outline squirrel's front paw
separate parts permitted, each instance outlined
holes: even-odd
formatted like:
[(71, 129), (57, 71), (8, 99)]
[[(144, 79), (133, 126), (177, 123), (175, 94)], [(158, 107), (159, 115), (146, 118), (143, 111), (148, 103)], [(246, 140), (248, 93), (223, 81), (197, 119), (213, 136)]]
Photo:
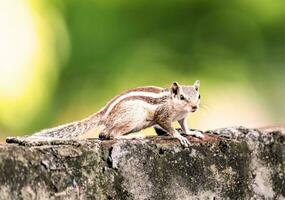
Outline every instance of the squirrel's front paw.
[(175, 137), (180, 141), (181, 145), (185, 147), (189, 147), (190, 145), (190, 143), (187, 138), (184, 137), (180, 135), (180, 136)]
[(201, 132), (197, 132), (193, 135), (199, 138), (204, 138), (205, 137)]
[(194, 136), (200, 138), (204, 138), (205, 137), (202, 133), (201, 131), (194, 130), (190, 130), (186, 132), (186, 135)]

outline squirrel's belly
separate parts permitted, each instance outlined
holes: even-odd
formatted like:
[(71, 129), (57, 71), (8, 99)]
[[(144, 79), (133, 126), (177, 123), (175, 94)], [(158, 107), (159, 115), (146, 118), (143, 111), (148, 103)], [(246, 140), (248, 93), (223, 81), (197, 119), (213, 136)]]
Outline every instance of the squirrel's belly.
[(121, 114), (119, 118), (114, 121), (118, 122), (115, 124), (128, 124), (128, 126), (132, 127), (133, 132), (135, 131), (139, 131), (143, 129), (153, 125), (154, 122), (155, 106), (140, 100), (131, 100), (133, 101), (128, 101), (124, 103), (121, 108), (126, 111), (125, 112)]

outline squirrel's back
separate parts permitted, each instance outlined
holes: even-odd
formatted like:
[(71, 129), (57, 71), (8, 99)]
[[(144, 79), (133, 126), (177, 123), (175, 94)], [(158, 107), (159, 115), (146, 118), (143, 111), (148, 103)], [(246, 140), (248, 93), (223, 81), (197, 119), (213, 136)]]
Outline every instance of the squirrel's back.
[(41, 138), (45, 137), (52, 138), (67, 138), (65, 139), (75, 138), (87, 132), (98, 125), (102, 122), (104, 125), (104, 120), (109, 121), (105, 118), (107, 118), (111, 111), (121, 102), (125, 100), (133, 97), (137, 97), (148, 96), (152, 94), (157, 95), (163, 91), (164, 91), (164, 88), (157, 87), (153, 86), (149, 86), (145, 87), (140, 87), (131, 89), (124, 92), (118, 95), (113, 98), (98, 112), (85, 119), (78, 121), (62, 125), (52, 128), (45, 129), (40, 131), (36, 133), (31, 136), (33, 138)]
[(160, 87), (150, 86), (145, 87), (140, 87), (131, 89), (124, 92), (118, 95), (113, 98), (98, 112), (85, 119), (78, 121), (62, 125), (52, 128), (42, 130), (32, 135), (31, 137), (36, 138), (40, 137), (40, 138), (44, 137), (53, 138), (65, 138), (69, 139), (71, 138), (75, 138), (82, 135), (86, 133), (91, 129), (99, 125), (104, 124), (104, 122), (110, 121), (109, 117), (111, 117), (112, 111), (113, 113), (116, 108), (121, 102), (130, 100), (134, 98), (142, 98), (146, 99), (154, 96), (156, 97), (165, 96), (166, 89)]

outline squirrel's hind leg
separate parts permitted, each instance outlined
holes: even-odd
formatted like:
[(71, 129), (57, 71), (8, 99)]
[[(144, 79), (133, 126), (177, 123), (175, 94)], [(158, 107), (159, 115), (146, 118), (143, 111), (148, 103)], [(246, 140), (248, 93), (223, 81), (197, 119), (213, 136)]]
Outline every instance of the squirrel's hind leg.
[(122, 126), (116, 126), (111, 129), (106, 129), (100, 133), (100, 137), (102, 135), (103, 138), (106, 139), (117, 139), (127, 135), (128, 133), (132, 132), (132, 127), (128, 126), (129, 125), (126, 125)]
[(110, 125), (106, 126), (105, 127), (105, 128), (101, 130), (99, 135), (99, 139), (103, 139), (104, 141), (104, 139), (108, 140), (109, 139), (113, 139), (114, 128), (107, 128), (109, 127), (113, 127)]
[(104, 139), (102, 140), (106, 139), (110, 139), (110, 135), (109, 132), (110, 134), (109, 130), (105, 129), (103, 130), (99, 133), (99, 139)]

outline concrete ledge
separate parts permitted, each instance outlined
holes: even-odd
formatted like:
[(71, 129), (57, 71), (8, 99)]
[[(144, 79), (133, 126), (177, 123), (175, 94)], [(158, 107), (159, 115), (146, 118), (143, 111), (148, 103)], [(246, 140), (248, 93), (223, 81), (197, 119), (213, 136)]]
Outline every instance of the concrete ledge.
[(188, 137), (192, 144), (190, 148), (182, 148), (178, 141), (169, 137), (154, 137), (141, 140), (116, 140), (102, 141), (94, 139), (84, 140), (56, 140), (48, 141), (26, 142), (20, 138), (11, 138), (7, 139), (8, 144), (0, 144), (0, 199), (107, 199), (222, 199), (285, 199), (284, 145), (285, 131), (283, 127), (274, 128), (252, 129), (238, 127), (236, 128), (227, 128), (206, 132), (206, 138), (202, 140), (192, 137)]

